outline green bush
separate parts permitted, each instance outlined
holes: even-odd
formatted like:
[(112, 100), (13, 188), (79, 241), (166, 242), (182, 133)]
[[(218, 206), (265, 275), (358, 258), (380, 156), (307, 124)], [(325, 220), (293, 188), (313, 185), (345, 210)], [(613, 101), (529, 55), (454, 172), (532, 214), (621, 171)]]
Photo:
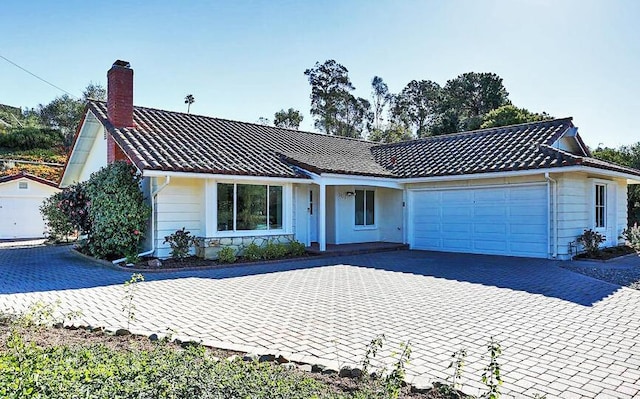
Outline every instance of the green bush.
[(87, 184), (87, 195), (90, 201), (89, 212), (91, 227), (87, 239), (87, 248), (93, 256), (104, 259), (130, 256), (139, 252), (139, 245), (145, 234), (150, 211), (149, 205), (145, 203), (144, 198), (139, 186), (141, 178), (135, 167), (124, 162), (116, 162), (107, 166), (92, 174)]
[(292, 241), (289, 245), (289, 252), (292, 256), (297, 257), (304, 256), (306, 253), (306, 246), (298, 241)]
[(9, 399), (28, 398), (47, 398), (51, 399), (76, 398), (108, 399), (115, 398), (170, 398), (177, 399), (250, 398), (259, 399), (274, 398), (291, 399), (314, 398), (321, 399), (347, 397), (333, 394), (322, 384), (303, 374), (290, 372), (284, 368), (265, 363), (234, 361), (219, 361), (208, 354), (203, 347), (195, 345), (182, 350), (176, 350), (163, 343), (159, 343), (150, 350), (113, 350), (102, 345), (84, 346), (79, 345), (44, 348), (26, 342), (15, 332), (8, 338), (6, 348), (0, 349), (0, 397)]
[(632, 226), (623, 230), (621, 234), (621, 238), (625, 239), (626, 242), (633, 248), (640, 251), (640, 228), (637, 223)]
[(605, 237), (601, 234), (595, 231), (588, 229), (589, 230), (584, 230), (583, 234), (577, 238), (577, 242), (581, 244), (584, 248), (588, 255), (593, 256), (597, 255), (600, 250), (600, 244), (605, 242)]
[(218, 261), (221, 263), (233, 263), (236, 261), (236, 257), (235, 252), (231, 247), (223, 247), (218, 253)]
[(45, 221), (47, 231), (45, 232), (49, 238), (55, 241), (62, 241), (75, 233), (76, 229), (66, 212), (62, 208), (60, 205), (64, 199), (64, 190), (53, 195), (45, 200), (39, 209)]
[(289, 246), (285, 244), (278, 243), (269, 241), (263, 250), (263, 258), (267, 260), (285, 258), (289, 253)]
[(250, 243), (244, 250), (244, 255), (243, 255), (246, 260), (252, 261), (256, 261), (262, 259), (263, 255), (263, 249), (254, 243)]
[(185, 231), (185, 227), (181, 228), (183, 229), (178, 230), (170, 235), (165, 237), (164, 243), (169, 243), (171, 250), (171, 257), (176, 258), (182, 260), (189, 256), (189, 251), (191, 247), (196, 243), (196, 239), (189, 231)]
[(63, 145), (63, 136), (58, 130), (33, 127), (26, 127), (24, 128), (12, 129), (4, 133), (0, 134), (0, 146), (17, 150), (28, 150), (40, 148), (45, 149)]

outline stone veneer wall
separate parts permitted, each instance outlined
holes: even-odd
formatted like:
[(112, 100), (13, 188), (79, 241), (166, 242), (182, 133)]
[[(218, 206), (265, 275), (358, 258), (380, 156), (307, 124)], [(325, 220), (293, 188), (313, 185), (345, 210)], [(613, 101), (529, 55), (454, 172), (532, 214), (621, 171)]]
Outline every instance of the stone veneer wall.
[(207, 259), (218, 259), (218, 253), (222, 248), (231, 247), (235, 252), (237, 257), (243, 255), (245, 247), (253, 243), (263, 248), (268, 242), (279, 243), (290, 243), (295, 241), (293, 234), (282, 234), (280, 235), (261, 235), (241, 237), (218, 237), (212, 238), (198, 237), (196, 243), (196, 256)]

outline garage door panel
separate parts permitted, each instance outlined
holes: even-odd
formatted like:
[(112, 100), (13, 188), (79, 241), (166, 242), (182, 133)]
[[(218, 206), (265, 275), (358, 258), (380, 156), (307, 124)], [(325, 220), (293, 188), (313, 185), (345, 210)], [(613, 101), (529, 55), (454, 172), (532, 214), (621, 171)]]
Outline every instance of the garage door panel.
[[(469, 188), (421, 191), (417, 190), (410, 193), (410, 203), (412, 215), (412, 223), (410, 227), (411, 248), (459, 252), (536, 257), (546, 257), (548, 252), (547, 244), (548, 236), (547, 191), (544, 185), (479, 188)], [(429, 204), (428, 199), (438, 199)]]

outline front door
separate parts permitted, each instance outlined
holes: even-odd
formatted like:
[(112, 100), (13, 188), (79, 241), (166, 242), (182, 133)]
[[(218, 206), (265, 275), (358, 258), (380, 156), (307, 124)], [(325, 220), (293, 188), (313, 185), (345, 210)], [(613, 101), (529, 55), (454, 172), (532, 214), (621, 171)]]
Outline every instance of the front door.
[(314, 188), (309, 188), (309, 202), (308, 206), (309, 222), (309, 232), (310, 242), (318, 242), (318, 224), (317, 207), (318, 191)]

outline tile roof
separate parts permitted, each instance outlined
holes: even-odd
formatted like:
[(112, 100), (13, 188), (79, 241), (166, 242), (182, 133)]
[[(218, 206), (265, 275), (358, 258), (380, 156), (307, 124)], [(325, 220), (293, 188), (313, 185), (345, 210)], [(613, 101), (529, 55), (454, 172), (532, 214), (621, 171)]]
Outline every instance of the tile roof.
[(37, 176), (24, 172), (19, 173), (0, 177), (0, 184), (5, 183), (23, 178), (26, 178), (30, 180), (35, 181), (52, 187), (59, 188), (57, 183)]
[[(624, 167), (592, 158), (587, 150), (576, 155), (558, 148), (553, 144), (569, 129), (573, 128), (572, 117), (451, 134), (377, 146), (372, 149), (375, 159), (397, 177), (408, 178), (446, 176), (515, 171), (582, 165), (636, 175), (640, 176), (640, 171)], [(576, 136), (577, 142), (586, 149), (580, 138)]]
[(134, 106), (134, 128), (115, 128), (108, 122), (106, 103), (98, 101), (90, 101), (89, 108), (111, 132), (115, 140), (140, 169), (221, 174), (281, 177), (304, 177), (292, 165), (300, 166), (312, 172), (330, 172), (348, 174), (361, 174), (381, 176), (393, 175), (375, 161), (370, 149), (375, 143), (320, 134), (202, 116)]
[[(554, 144), (567, 130), (574, 127), (570, 118), (559, 119), (438, 136), (392, 144), (380, 144), (366, 141), (203, 116), (134, 106), (134, 128), (114, 128), (108, 120), (106, 102), (90, 101), (88, 107), (112, 134), (115, 140), (140, 170), (148, 170), (274, 177), (306, 178), (295, 166), (314, 173), (330, 173), (402, 178), (430, 177), (513, 171), (582, 165), (640, 176), (640, 171), (591, 158), (588, 151), (575, 154), (556, 148)], [(577, 135), (578, 143), (583, 144)]]

